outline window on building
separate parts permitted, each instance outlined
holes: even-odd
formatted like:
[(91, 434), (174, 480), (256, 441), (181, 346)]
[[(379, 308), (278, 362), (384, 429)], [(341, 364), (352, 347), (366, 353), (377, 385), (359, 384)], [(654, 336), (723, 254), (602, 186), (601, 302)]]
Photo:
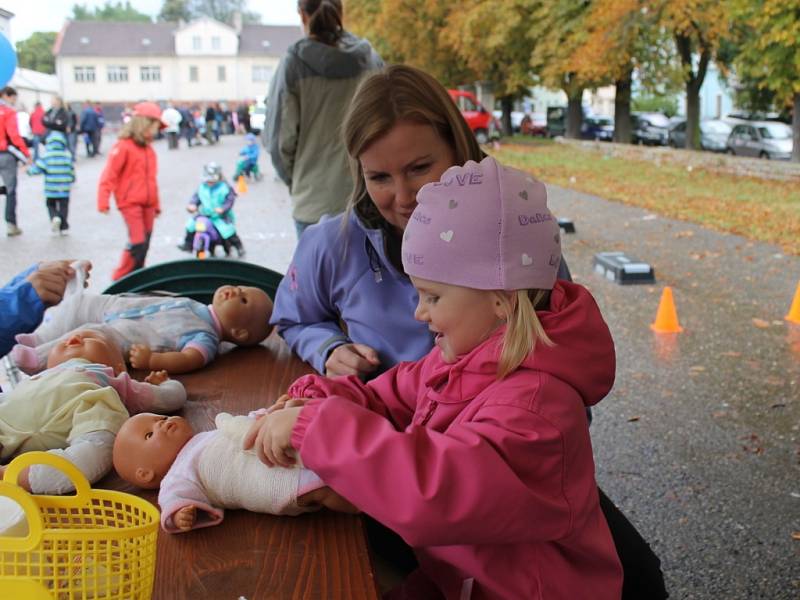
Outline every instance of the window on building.
[(190, 82), (196, 82), (199, 80), (198, 71), (198, 67), (196, 66), (190, 66), (189, 69), (189, 78)]
[(128, 82), (128, 66), (116, 66), (112, 65), (107, 67), (107, 78), (108, 82), (112, 83), (117, 82)]
[(260, 65), (254, 65), (252, 68), (252, 82), (270, 82), (272, 75), (272, 69), (270, 66)]
[(211, 41), (211, 46), (213, 50), (219, 50), (221, 47), (221, 41), (219, 36), (212, 36)]
[(142, 82), (161, 82), (161, 73), (160, 66), (140, 66), (140, 78)]
[(202, 40), (200, 36), (193, 36), (192, 39), (192, 46), (194, 50), (201, 50), (202, 48)]
[(74, 79), (76, 83), (91, 83), (95, 82), (95, 67), (91, 66), (74, 66)]
[(218, 79), (219, 82), (223, 82), (226, 81), (226, 67), (223, 65), (219, 65), (217, 69)]

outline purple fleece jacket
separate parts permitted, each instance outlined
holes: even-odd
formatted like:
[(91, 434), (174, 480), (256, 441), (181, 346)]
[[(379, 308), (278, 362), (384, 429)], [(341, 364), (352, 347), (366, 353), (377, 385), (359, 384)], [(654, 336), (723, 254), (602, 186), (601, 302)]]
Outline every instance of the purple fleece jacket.
[(305, 230), (299, 241), (292, 263), (277, 292), (271, 321), (288, 344), (300, 357), (322, 373), (329, 353), (338, 346), (350, 342), (365, 344), (375, 348), (381, 359), (380, 373), (402, 361), (416, 360), (425, 355), (433, 346), (433, 339), (426, 325), (413, 319), (418, 295), (408, 277), (393, 266), (386, 255), (384, 231), (377, 229), (367, 229), (355, 213), (350, 213), (346, 228), (342, 226), (347, 213), (323, 221)]

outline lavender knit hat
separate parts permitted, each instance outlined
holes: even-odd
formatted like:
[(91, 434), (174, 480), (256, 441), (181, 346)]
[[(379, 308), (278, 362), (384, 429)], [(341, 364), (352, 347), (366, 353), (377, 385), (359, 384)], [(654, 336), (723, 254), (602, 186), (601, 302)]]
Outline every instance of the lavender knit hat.
[(425, 184), (416, 195), (418, 203), (405, 230), (402, 246), (402, 263), (407, 274), (432, 281), (477, 289), (494, 290), (553, 289), (561, 257), (559, 225), (548, 208), (545, 186), (528, 174), (499, 164), (490, 156), (478, 163), (469, 160), (463, 167), (452, 167), (443, 174), (439, 182)]

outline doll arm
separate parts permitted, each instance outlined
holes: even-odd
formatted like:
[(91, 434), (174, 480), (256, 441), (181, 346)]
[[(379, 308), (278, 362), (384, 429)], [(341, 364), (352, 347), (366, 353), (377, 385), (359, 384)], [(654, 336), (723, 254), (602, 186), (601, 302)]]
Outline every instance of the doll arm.
[(206, 358), (196, 347), (189, 347), (177, 352), (152, 352), (149, 347), (136, 344), (131, 347), (130, 354), (130, 363), (134, 368), (155, 370), (165, 370), (169, 373), (177, 374), (189, 372), (200, 368), (206, 364)]
[(223, 519), (225, 510), (212, 505), (194, 469), (176, 469), (174, 465), (162, 482), (158, 500), (161, 510), (161, 523), (164, 530), (170, 533), (178, 533), (186, 530), (179, 527), (175, 520), (178, 512), (187, 507), (195, 507), (195, 515), (191, 529), (213, 526), (219, 524)]
[[(177, 411), (185, 404), (187, 396), (184, 386), (178, 381), (169, 379), (164, 372), (165, 379), (160, 383), (154, 383), (162, 376), (158, 376), (158, 372), (153, 372), (142, 382), (132, 379), (128, 373), (121, 373), (108, 382), (114, 387), (131, 415), (143, 412), (168, 413)], [(158, 379), (152, 379), (156, 375)], [(154, 380), (151, 384), (150, 379)]]
[[(96, 482), (111, 470), (112, 464), (112, 454), (115, 435), (111, 431), (101, 430), (86, 433), (73, 439), (67, 448), (49, 450), (48, 452), (65, 458), (75, 465), (91, 484)], [(36, 494), (63, 494), (73, 492), (74, 487), (71, 481), (59, 470), (43, 465), (32, 465), (27, 473), (31, 491)]]

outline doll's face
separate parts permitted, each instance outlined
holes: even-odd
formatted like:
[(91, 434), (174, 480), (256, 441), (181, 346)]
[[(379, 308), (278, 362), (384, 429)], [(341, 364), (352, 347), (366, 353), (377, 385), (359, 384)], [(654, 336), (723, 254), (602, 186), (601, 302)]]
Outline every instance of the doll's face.
[(116, 374), (126, 371), (124, 359), (120, 350), (115, 343), (98, 331), (87, 329), (74, 331), (65, 337), (52, 348), (48, 356), (47, 367), (50, 368), (71, 359), (82, 358), (94, 363), (101, 364), (112, 367)]
[(260, 288), (245, 286), (235, 286), (227, 285), (219, 288), (214, 293), (212, 306), (223, 328), (225, 339), (240, 345), (253, 345), (258, 343), (266, 337), (270, 330), (269, 321), (272, 311), (273, 304), (268, 295)]
[(147, 488), (157, 488), (182, 448), (193, 436), (194, 432), (187, 420), (179, 416), (166, 416), (149, 413), (141, 413), (126, 420), (115, 439), (113, 454), (114, 467), (122, 478), (140, 487)]

